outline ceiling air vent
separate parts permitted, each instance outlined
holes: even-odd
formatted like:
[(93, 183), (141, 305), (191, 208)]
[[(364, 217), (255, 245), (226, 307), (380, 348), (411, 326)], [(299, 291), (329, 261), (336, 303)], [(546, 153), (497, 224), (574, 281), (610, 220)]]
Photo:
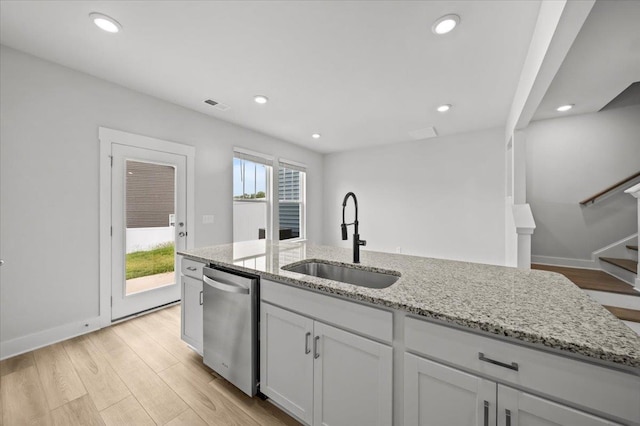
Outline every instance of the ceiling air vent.
[(227, 105), (226, 104), (220, 103), (211, 99), (208, 99), (204, 101), (205, 103), (210, 105), (216, 109), (221, 111), (225, 111), (231, 108)]
[(408, 132), (410, 136), (414, 138), (416, 140), (420, 140), (430, 138), (438, 136), (437, 135), (436, 129), (433, 127), (429, 127), (425, 128), (411, 131)]

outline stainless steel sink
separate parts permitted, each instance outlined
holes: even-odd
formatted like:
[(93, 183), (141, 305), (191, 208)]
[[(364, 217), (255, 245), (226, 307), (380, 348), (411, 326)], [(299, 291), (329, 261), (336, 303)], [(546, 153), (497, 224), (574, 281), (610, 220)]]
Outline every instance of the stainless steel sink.
[(326, 263), (319, 261), (307, 261), (309, 262), (297, 263), (283, 266), (282, 269), (289, 271), (317, 277), (351, 284), (374, 289), (381, 289), (389, 287), (400, 278), (400, 274), (394, 271), (384, 272), (376, 272), (362, 269), (346, 265), (337, 265)]

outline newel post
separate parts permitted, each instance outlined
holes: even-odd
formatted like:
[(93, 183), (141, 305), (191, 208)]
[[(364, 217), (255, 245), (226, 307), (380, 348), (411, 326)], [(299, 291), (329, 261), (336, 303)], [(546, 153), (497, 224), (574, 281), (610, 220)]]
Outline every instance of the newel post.
[(517, 235), (517, 268), (527, 270), (531, 268), (531, 237), (536, 227), (532, 212), (529, 204), (517, 204), (512, 206), (514, 219)]

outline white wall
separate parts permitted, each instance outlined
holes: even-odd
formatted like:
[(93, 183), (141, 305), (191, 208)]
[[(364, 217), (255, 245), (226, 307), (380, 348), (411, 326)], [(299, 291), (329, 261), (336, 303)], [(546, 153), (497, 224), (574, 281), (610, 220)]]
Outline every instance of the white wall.
[[(98, 127), (102, 126), (196, 146), (196, 225), (195, 246), (232, 242), (232, 146), (240, 146), (307, 164), (308, 238), (319, 241), (321, 234), (322, 172), (323, 156), (305, 149), (213, 118), (2, 46), (0, 50), (0, 202), (0, 256), (6, 261), (0, 270), (0, 343), (98, 316), (99, 300), (98, 242), (99, 221)], [(204, 214), (216, 216), (214, 224), (204, 225), (201, 218)]]
[(175, 239), (175, 226), (170, 226), (166, 227), (156, 227), (134, 228), (126, 228), (126, 254), (138, 251), (144, 251), (153, 249), (160, 245), (168, 243), (173, 243)]
[(266, 228), (267, 212), (267, 204), (263, 202), (243, 202), (233, 201), (233, 217), (236, 219), (233, 223), (233, 241), (236, 242), (256, 240), (258, 239), (259, 228)]
[[(349, 229), (349, 242), (340, 240), (340, 229), (343, 197), (350, 190), (358, 196), (361, 239), (365, 239), (369, 250), (395, 252), (397, 247), (401, 247), (402, 253), (485, 263), (503, 264), (505, 259), (504, 212), (505, 165), (504, 158), (504, 129), (488, 130), (354, 151), (327, 155), (324, 164), (325, 213), (324, 228), (326, 244), (351, 247), (353, 228)], [(353, 216), (352, 200), (345, 219), (351, 223)]]
[(526, 130), (527, 160), (527, 201), (531, 206), (537, 227), (532, 239), (532, 255), (589, 260), (593, 251), (637, 232), (637, 222), (635, 199), (623, 193), (614, 195), (591, 206), (581, 207), (579, 202), (640, 170), (640, 105), (612, 110), (540, 121), (531, 123)]

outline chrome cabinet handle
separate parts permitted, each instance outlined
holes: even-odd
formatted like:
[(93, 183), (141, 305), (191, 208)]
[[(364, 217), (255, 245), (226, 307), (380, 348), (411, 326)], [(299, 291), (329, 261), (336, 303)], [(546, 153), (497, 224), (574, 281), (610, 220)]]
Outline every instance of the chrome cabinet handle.
[(200, 291), (200, 300), (199, 304), (202, 305), (203, 305), (203, 291)]
[(485, 357), (484, 353), (480, 352), (479, 351), (478, 358), (480, 360), (486, 362), (503, 367), (509, 369), (516, 371), (520, 370), (519, 369), (518, 363), (513, 362), (510, 364), (508, 364), (495, 360)]
[(506, 422), (506, 426), (511, 426), (511, 411), (508, 409), (505, 410)]
[(489, 402), (485, 400), (484, 403), (484, 426), (489, 426)]
[(311, 349), (309, 347), (309, 338), (311, 337), (311, 333), (309, 332), (308, 331), (305, 335), (305, 354), (309, 354), (311, 351)]
[(192, 271), (197, 271), (197, 268), (196, 267), (190, 266), (191, 267), (186, 267), (187, 270)]
[(320, 358), (319, 357), (320, 355), (318, 351), (318, 342), (320, 338), (320, 336), (316, 336), (314, 339), (314, 359)]

